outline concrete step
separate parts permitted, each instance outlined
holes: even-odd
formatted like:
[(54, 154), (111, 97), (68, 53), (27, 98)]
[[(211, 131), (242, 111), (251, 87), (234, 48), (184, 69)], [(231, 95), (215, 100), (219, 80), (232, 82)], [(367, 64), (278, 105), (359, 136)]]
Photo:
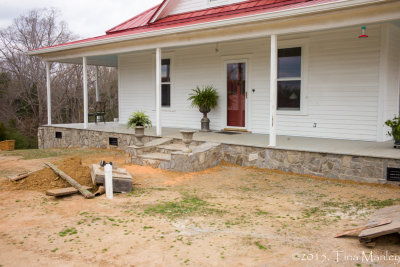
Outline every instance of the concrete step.
[(170, 144), (173, 140), (172, 138), (158, 138), (146, 143), (142, 146), (138, 146), (134, 145), (133, 146), (129, 146), (126, 148), (126, 152), (131, 154), (134, 155), (138, 155), (142, 154), (146, 152), (154, 152), (156, 151), (156, 147), (160, 145)]
[[(169, 153), (177, 151), (181, 151), (185, 150), (186, 146), (184, 144), (180, 143), (174, 143), (170, 144), (157, 146), (156, 151), (162, 153)], [(191, 145), (190, 148), (194, 149), (196, 147), (195, 145)]]
[(145, 143), (143, 147), (147, 147), (145, 148), (151, 147), (155, 147), (169, 143), (171, 143), (173, 139), (171, 138), (158, 138), (156, 139), (155, 139), (147, 143)]
[(135, 156), (132, 157), (132, 163), (137, 164), (143, 166), (150, 166), (156, 168), (166, 169), (170, 169), (171, 167), (171, 154), (166, 154), (157, 152), (153, 152), (151, 153), (147, 153)]
[(158, 160), (169, 161), (171, 160), (171, 156), (170, 154), (155, 152), (151, 153), (148, 153), (140, 155), (137, 157), (144, 159)]

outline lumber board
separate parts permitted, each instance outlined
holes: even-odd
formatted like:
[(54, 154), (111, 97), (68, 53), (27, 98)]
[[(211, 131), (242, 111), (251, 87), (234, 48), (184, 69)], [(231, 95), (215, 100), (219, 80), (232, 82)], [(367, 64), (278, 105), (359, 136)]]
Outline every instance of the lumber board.
[(63, 179), (66, 181), (80, 192), (85, 198), (90, 199), (95, 197), (95, 195), (90, 192), (77, 182), (69, 176), (59, 169), (54, 165), (49, 162), (47, 162), (46, 165), (50, 167), (53, 171)]
[(370, 239), (390, 234), (400, 232), (400, 206), (393, 206), (381, 209), (372, 214), (370, 221), (377, 221), (385, 219), (391, 219), (392, 223), (377, 227), (369, 229), (364, 230), (360, 233), (359, 238), (362, 239)]
[(391, 219), (386, 219), (384, 220), (371, 222), (364, 226), (346, 230), (343, 232), (334, 236), (335, 238), (352, 235), (357, 234), (358, 234), (362, 231), (368, 229), (381, 226), (384, 225), (389, 224), (392, 222)]
[(27, 177), (37, 171), (31, 171), (33, 172), (29, 172), (17, 175), (18, 176), (11, 177), (10, 176), (9, 181), (13, 181), (14, 182), (27, 178)]
[[(78, 193), (80, 192), (75, 188), (73, 187), (67, 187), (69, 188), (65, 188), (51, 189), (46, 191), (46, 195), (51, 196), (59, 197), (64, 196), (66, 196)], [(86, 186), (82, 186), (87, 190), (89, 190), (93, 188)]]

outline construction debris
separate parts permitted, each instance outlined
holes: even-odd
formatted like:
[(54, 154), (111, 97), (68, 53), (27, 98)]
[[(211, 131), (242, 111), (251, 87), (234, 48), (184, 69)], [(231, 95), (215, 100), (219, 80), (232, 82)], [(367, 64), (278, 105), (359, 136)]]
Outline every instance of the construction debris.
[(30, 172), (26, 173), (20, 174), (14, 177), (10, 177), (9, 180), (10, 181), (15, 182), (26, 178), (30, 175), (34, 173), (35, 172)]
[(77, 182), (69, 176), (59, 169), (54, 165), (48, 162), (48, 163), (45, 164), (50, 167), (54, 172), (66, 181), (80, 192), (85, 198), (90, 199), (95, 197), (95, 195), (90, 192)]
[(100, 186), (96, 192), (94, 194), (95, 196), (99, 196), (103, 194), (105, 194), (105, 187), (104, 186)]
[(360, 242), (368, 246), (372, 243), (375, 238), (391, 234), (400, 232), (400, 206), (392, 206), (381, 209), (377, 211), (371, 216), (370, 223), (374, 221), (381, 221), (386, 218), (390, 218), (392, 222), (390, 224), (386, 224), (381, 226), (369, 229), (364, 230), (360, 233), (359, 238)]
[(343, 232), (333, 237), (336, 238), (346, 236), (352, 236), (356, 235), (357, 236), (359, 235), (361, 231), (372, 228), (384, 225), (389, 224), (392, 222), (391, 219), (384, 219), (384, 220), (376, 222), (376, 221), (371, 222), (364, 226), (356, 228), (346, 230)]
[[(46, 195), (50, 196), (59, 197), (71, 195), (78, 193), (80, 192), (75, 188), (73, 187), (66, 187), (68, 188), (51, 189), (46, 191)], [(84, 189), (89, 190), (93, 188), (87, 186), (83, 186)]]
[[(126, 169), (113, 167), (112, 175), (113, 177), (113, 191), (116, 192), (123, 193), (127, 193), (131, 192), (133, 180), (131, 175), (130, 174)], [(104, 168), (99, 165), (93, 163), (92, 168), (91, 175), (93, 183), (94, 184), (99, 184), (104, 185), (105, 176), (104, 169)]]

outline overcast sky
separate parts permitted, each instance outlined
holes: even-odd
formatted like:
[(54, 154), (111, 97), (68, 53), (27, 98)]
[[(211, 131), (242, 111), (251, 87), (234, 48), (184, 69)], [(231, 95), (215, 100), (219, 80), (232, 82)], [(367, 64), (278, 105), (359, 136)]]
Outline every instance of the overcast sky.
[(73, 33), (80, 35), (81, 38), (92, 37), (105, 34), (105, 31), (134, 16), (160, 3), (162, 0), (0, 0), (0, 29), (11, 25), (13, 19), (27, 12), (32, 9), (41, 8), (47, 8), (54, 7), (61, 12), (60, 18), (66, 22)]

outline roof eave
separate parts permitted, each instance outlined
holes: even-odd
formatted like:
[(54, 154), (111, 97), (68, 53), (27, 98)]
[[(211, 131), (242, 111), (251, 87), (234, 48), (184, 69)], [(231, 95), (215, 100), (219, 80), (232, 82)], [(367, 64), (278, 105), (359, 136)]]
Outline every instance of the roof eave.
[(309, 14), (352, 7), (362, 6), (375, 3), (387, 2), (387, 0), (343, 0), (339, 1), (324, 3), (315, 5), (264, 13), (246, 16), (225, 19), (216, 21), (199, 23), (192, 25), (187, 25), (163, 29), (140, 33), (136, 33), (85, 42), (67, 45), (51, 47), (38, 50), (28, 51), (28, 54), (32, 56), (37, 56), (62, 51), (87, 47), (113, 43), (147, 38), (160, 36), (177, 33), (189, 32), (197, 30), (208, 29), (211, 27), (221, 27), (234, 25), (251, 22), (256, 22), (262, 20), (271, 20), (279, 18)]

